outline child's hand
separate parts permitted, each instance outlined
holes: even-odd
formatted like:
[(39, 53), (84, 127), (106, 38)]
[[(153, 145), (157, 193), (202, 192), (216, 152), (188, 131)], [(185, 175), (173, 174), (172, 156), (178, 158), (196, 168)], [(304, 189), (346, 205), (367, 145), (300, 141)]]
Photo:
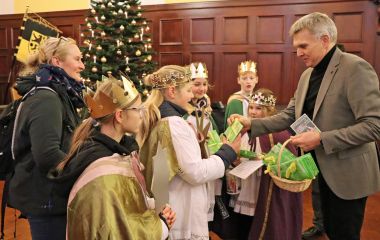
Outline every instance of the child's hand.
[(234, 150), (236, 154), (239, 154), (240, 150), (241, 140), (241, 134), (238, 134), (238, 135), (233, 142), (228, 142), (226, 138), (224, 137), (222, 137), (222, 142), (230, 146)]
[(170, 230), (174, 224), (174, 223), (176, 219), (176, 213), (171, 209), (170, 205), (166, 204), (160, 214), (166, 221), (167, 225), (169, 229)]

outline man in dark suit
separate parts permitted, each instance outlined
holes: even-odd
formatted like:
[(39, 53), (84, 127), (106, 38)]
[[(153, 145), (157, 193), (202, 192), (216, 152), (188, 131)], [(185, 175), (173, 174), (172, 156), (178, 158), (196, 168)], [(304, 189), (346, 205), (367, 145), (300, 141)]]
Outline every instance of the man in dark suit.
[(278, 114), (268, 118), (250, 120), (238, 115), (232, 115), (229, 120), (239, 119), (247, 129), (251, 128), (251, 135), (254, 137), (271, 132), (277, 132), (287, 128), (304, 113), (308, 115), (322, 132), (311, 131), (292, 136), (292, 143), (312, 153), (321, 173), (318, 178), (320, 189), (323, 218), (326, 232), (330, 240), (349, 240), (360, 239), (360, 231), (362, 226), (367, 196), (380, 191), (380, 177), (379, 164), (376, 151), (375, 141), (380, 139), (380, 101), (379, 80), (374, 70), (369, 63), (357, 56), (340, 51), (336, 46), (337, 36), (337, 30), (335, 24), (327, 15), (320, 13), (311, 13), (297, 20), (290, 29), (290, 34), (293, 38), (293, 44), (297, 51), (297, 56), (303, 60), (308, 69), (304, 71), (300, 78), (297, 89), (287, 108)]

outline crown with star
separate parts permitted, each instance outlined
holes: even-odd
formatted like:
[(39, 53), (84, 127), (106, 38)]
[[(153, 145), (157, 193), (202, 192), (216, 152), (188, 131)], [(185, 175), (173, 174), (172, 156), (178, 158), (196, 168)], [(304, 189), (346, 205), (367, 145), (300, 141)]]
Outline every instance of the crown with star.
[(97, 90), (95, 93), (92, 91), (87, 91), (84, 97), (90, 113), (90, 116), (95, 119), (101, 118), (111, 114), (115, 112), (117, 108), (126, 108), (132, 105), (139, 97), (139, 93), (132, 81), (128, 79), (129, 78), (121, 73), (121, 80), (117, 79), (111, 75), (108, 77), (102, 76), (102, 81), (97, 82)]
[(201, 62), (194, 62), (189, 65), (189, 66), (191, 73), (191, 77), (192, 79), (201, 78), (207, 79), (208, 77), (208, 72), (206, 66), (206, 64)]
[(257, 72), (256, 63), (254, 61), (248, 60), (249, 61), (244, 61), (240, 63), (238, 67), (238, 71), (239, 75), (241, 75), (246, 72), (258, 73)]
[(259, 105), (271, 107), (274, 107), (276, 103), (276, 97), (275, 99), (274, 95), (270, 95), (266, 97), (260, 92), (256, 92), (258, 93), (253, 94), (250, 99), (250, 103), (254, 103)]

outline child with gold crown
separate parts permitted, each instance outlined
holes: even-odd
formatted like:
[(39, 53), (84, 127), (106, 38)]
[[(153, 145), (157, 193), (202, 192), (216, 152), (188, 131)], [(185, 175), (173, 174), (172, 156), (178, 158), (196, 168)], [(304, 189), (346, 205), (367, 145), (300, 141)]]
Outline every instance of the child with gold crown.
[(247, 111), (248, 107), (249, 99), (252, 94), (254, 89), (258, 82), (257, 67), (256, 62), (249, 60), (248, 61), (244, 61), (239, 64), (238, 69), (238, 77), (237, 81), (240, 86), (241, 90), (231, 95), (228, 100), (227, 103), (225, 114), (224, 128), (227, 128), (227, 120), (231, 114), (239, 114), (247, 117)]
[[(194, 62), (189, 65), (191, 73), (192, 84), (192, 89), (193, 97), (189, 103), (189, 108), (188, 110), (189, 114), (186, 120), (193, 125), (202, 136), (204, 141), (200, 143), (204, 145), (200, 148), (207, 148), (205, 139), (209, 131), (215, 130), (219, 133), (218, 127), (214, 119), (212, 114), (211, 101), (207, 93), (209, 87), (208, 75), (208, 71), (205, 63), (199, 62)], [(208, 221), (212, 221), (214, 217), (215, 193), (220, 195), (222, 184), (221, 178), (214, 181), (207, 182), (208, 204)], [(209, 151), (205, 150), (206, 156), (203, 156), (208, 158), (208, 152)]]
[(67, 239), (165, 239), (175, 220), (175, 214), (167, 204), (160, 214), (156, 215), (154, 200), (147, 191), (144, 178), (141, 172), (143, 166), (140, 162), (137, 154), (138, 146), (135, 141), (126, 135), (126, 133), (136, 134), (140, 127), (143, 111), (140, 95), (133, 84), (126, 77), (122, 76), (124, 89), (121, 86), (122, 82), (112, 78), (104, 80), (99, 84), (96, 93), (90, 92), (84, 97), (89, 108), (90, 116), (76, 129), (72, 142), (72, 146), (66, 158), (50, 176), (55, 183), (54, 189), (58, 196), (67, 202)]

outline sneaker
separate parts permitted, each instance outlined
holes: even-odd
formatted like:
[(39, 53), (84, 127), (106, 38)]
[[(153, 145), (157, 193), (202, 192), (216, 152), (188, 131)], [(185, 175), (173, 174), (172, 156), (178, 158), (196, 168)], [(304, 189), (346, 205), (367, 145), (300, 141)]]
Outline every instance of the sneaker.
[(309, 228), (302, 233), (302, 239), (306, 240), (316, 238), (314, 237), (322, 236), (324, 233), (325, 232), (320, 230), (314, 226), (313, 226)]

